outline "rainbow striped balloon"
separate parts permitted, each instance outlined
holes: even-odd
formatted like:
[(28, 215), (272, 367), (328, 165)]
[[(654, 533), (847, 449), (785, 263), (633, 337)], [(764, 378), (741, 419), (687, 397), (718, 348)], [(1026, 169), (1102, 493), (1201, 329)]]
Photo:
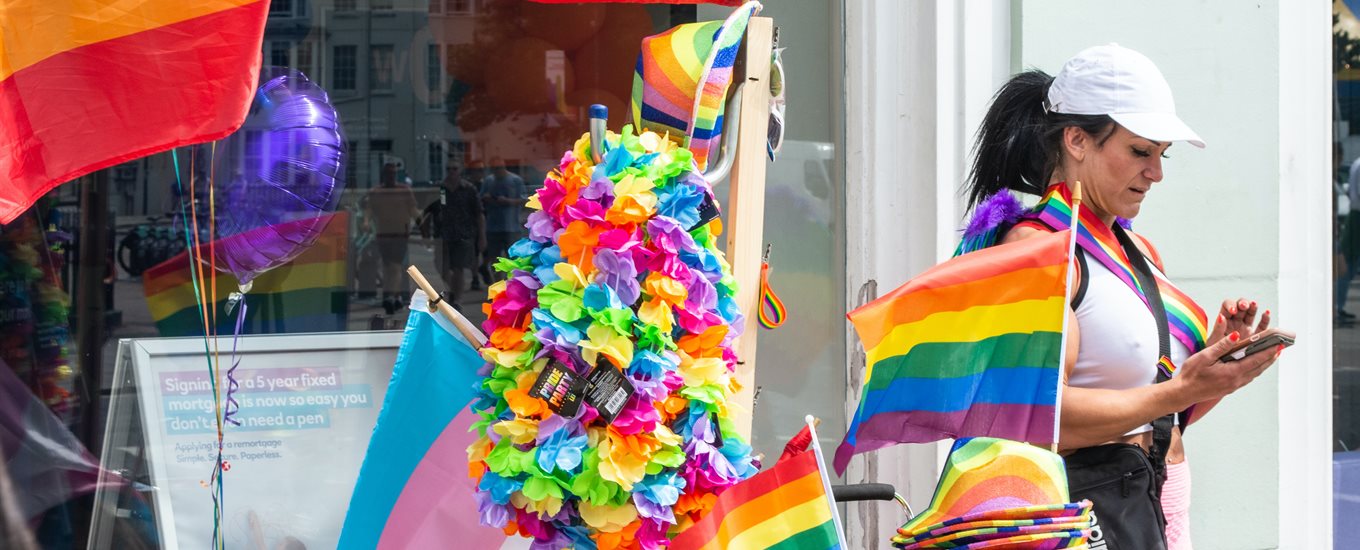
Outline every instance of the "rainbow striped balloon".
[(760, 2), (750, 1), (736, 9), (726, 20), (685, 24), (644, 39), (636, 69), (631, 106), (633, 119), (641, 131), (648, 130), (661, 135), (669, 135), (693, 151), (694, 159), (701, 171), (706, 167), (708, 158), (720, 144), (723, 121), (724, 100), (733, 77), (733, 67), (750, 17), (760, 9)]

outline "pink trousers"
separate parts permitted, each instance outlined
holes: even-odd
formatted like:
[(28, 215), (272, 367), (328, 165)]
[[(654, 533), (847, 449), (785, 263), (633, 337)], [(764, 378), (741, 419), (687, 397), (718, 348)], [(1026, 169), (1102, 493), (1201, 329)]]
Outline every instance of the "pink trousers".
[(1191, 476), (1188, 460), (1177, 464), (1167, 463), (1167, 476), (1161, 492), (1161, 504), (1167, 522), (1166, 531), (1168, 550), (1192, 550), (1189, 513), (1191, 498)]

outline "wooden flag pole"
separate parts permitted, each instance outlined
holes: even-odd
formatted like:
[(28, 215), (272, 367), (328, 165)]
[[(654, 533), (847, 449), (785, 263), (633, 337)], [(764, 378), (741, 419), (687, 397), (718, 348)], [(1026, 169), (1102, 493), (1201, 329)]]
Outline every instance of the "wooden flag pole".
[(450, 321), (468, 342), (478, 347), (485, 346), (487, 339), (475, 325), (440, 297), (442, 296), (433, 287), (416, 266), (408, 266), (407, 272), (416, 284), (426, 295), (430, 304), (431, 313), (437, 311)]
[(741, 92), (741, 112), (727, 116), (740, 116), (734, 165), (729, 182), (726, 253), (738, 285), (738, 303), (745, 317), (743, 336), (734, 343), (739, 361), (735, 377), (741, 388), (729, 401), (734, 407), (733, 420), (739, 433), (749, 441), (752, 429), (752, 414), (757, 354), (760, 262), (762, 253), (767, 149), (766, 148), (770, 94), (768, 82), (773, 43), (773, 20), (767, 17), (752, 17), (749, 22), (742, 47), (744, 62), (734, 83), (744, 82)]

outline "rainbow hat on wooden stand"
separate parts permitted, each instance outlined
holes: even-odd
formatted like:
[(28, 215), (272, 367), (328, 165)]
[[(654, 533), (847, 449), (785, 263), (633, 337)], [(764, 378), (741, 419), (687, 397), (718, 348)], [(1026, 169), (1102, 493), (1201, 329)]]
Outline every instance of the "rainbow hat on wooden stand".
[(929, 507), (902, 526), (891, 540), (895, 547), (905, 549), (930, 548), (1023, 548), (1035, 549), (1086, 548), (1091, 524), (1091, 501), (1071, 503), (1062, 457), (1043, 448), (1004, 439), (977, 437), (958, 440), (952, 448)]
[(699, 170), (706, 168), (708, 159), (720, 146), (726, 95), (733, 79), (734, 67), (749, 20), (762, 6), (759, 2), (749, 1), (737, 8), (726, 20), (684, 24), (644, 39), (636, 68), (631, 106), (632, 116), (639, 131), (649, 130), (661, 135), (667, 134), (691, 150)]

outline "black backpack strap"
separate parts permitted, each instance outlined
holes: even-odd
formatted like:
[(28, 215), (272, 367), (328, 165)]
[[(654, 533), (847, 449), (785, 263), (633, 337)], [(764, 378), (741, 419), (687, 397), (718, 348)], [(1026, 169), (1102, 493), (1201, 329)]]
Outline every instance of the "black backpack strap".
[(1079, 248), (1075, 251), (1077, 258), (1077, 287), (1071, 298), (1070, 307), (1074, 311), (1080, 306), (1088, 290), (1090, 278), (1089, 275), (1089, 268), (1085, 253)]
[[(1134, 274), (1146, 297), (1157, 324), (1159, 336), (1159, 360), (1170, 358), (1170, 338), (1167, 316), (1157, 283), (1144, 255), (1124, 229), (1115, 223), (1112, 228), (1134, 270)], [(1174, 413), (1153, 420), (1153, 444), (1149, 454), (1160, 479), (1165, 479), (1165, 460), (1170, 444)], [(1159, 366), (1156, 370), (1156, 384), (1171, 379)]]

